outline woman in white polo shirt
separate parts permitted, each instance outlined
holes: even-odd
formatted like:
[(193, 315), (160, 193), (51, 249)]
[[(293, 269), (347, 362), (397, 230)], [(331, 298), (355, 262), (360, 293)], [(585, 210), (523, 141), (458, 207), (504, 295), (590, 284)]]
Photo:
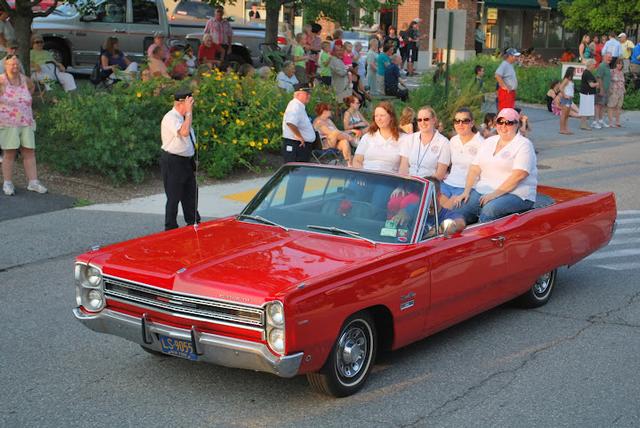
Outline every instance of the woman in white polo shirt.
[(468, 171), (464, 192), (455, 199), (455, 203), (463, 205), (456, 211), (461, 213), (468, 224), (476, 221), (487, 222), (514, 213), (521, 212), (531, 209), (536, 199), (537, 177), (536, 155), (532, 143), (518, 132), (519, 115), (514, 109), (504, 108), (498, 114), (496, 123), (498, 135), (489, 138), (483, 142)]
[(417, 116), (418, 132), (404, 135), (401, 139), (401, 159), (399, 172), (402, 174), (408, 174), (421, 177), (433, 177), (439, 180), (443, 180), (446, 175), (451, 159), (449, 140), (436, 130), (437, 116), (433, 108), (426, 106), (418, 109)]
[[(396, 114), (393, 106), (390, 102), (382, 101), (375, 107), (373, 120), (367, 131), (360, 139), (352, 162), (353, 168), (362, 168), (375, 171), (397, 173), (400, 165), (400, 131)], [(390, 193), (394, 190), (387, 177), (382, 176), (378, 177), (370, 176), (365, 183), (352, 183), (348, 186), (358, 200), (370, 201), (374, 209), (374, 218), (384, 217), (386, 213), (386, 208)]]
[(453, 123), (456, 135), (452, 137), (450, 141), (451, 161), (451, 168), (449, 174), (441, 184), (441, 190), (442, 194), (449, 198), (455, 196), (460, 195), (464, 190), (468, 171), (480, 148), (481, 144), (484, 140), (476, 128), (471, 110), (463, 106), (455, 112)]
[(400, 132), (396, 114), (392, 104), (388, 102), (384, 101), (378, 104), (374, 111), (374, 120), (367, 131), (361, 138), (358, 144), (353, 161), (353, 167), (386, 172), (398, 172), (400, 164)]

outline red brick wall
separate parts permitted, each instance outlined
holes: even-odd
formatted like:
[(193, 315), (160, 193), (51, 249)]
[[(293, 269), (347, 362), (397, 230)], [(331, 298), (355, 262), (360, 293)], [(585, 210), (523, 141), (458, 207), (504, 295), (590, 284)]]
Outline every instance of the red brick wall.
[[(429, 27), (431, 3), (429, 0), (406, 0), (397, 8), (397, 27), (399, 32), (403, 28), (403, 24), (408, 24), (416, 18), (420, 18), (422, 20), (419, 25), (419, 30), (421, 35), (428, 35), (430, 31)], [(428, 37), (420, 41), (419, 50), (427, 50), (429, 46)]]

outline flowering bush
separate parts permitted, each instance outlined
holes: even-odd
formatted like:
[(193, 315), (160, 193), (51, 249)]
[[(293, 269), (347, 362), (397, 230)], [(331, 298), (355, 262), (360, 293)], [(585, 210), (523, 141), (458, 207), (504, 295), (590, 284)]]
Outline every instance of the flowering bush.
[[(178, 87), (191, 86), (195, 100), (193, 125), (197, 138), (201, 171), (212, 177), (219, 178), (226, 176), (236, 167), (253, 168), (260, 160), (265, 151), (278, 153), (281, 145), (282, 117), (291, 95), (280, 90), (273, 79), (239, 78), (234, 72), (224, 73), (215, 70), (181, 82), (156, 79), (115, 85), (111, 91), (97, 91), (86, 87), (78, 91), (56, 97), (56, 102), (44, 105), (37, 113), (39, 154), (40, 159), (63, 171), (89, 170), (110, 177), (116, 184), (128, 181), (140, 182), (150, 167), (157, 164), (161, 144), (160, 123), (163, 115), (172, 108), (172, 95)], [(314, 91), (313, 99), (336, 103), (330, 89), (319, 88)], [(310, 104), (308, 111), (313, 112)]]

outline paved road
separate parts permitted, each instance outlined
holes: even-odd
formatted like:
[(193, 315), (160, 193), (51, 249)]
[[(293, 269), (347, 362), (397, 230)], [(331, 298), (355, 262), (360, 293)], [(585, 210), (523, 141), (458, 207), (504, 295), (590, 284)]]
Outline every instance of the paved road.
[[(78, 209), (57, 211), (0, 221), (0, 235), (3, 241), (0, 253), (0, 362), (0, 426), (155, 426), (167, 424), (178, 426), (449, 426), (593, 426), (636, 427), (640, 425), (640, 270), (640, 194), (638, 128), (629, 128), (606, 133), (579, 134), (569, 139), (553, 139), (558, 120), (532, 110), (537, 128), (533, 138), (540, 152), (541, 180), (546, 184), (575, 187), (590, 190), (616, 190), (620, 212), (620, 224), (611, 245), (570, 269), (562, 269), (552, 301), (542, 309), (525, 311), (505, 305), (392, 354), (379, 361), (365, 388), (358, 395), (338, 400), (311, 393), (304, 378), (282, 379), (264, 374), (150, 356), (136, 346), (118, 338), (93, 333), (75, 321), (70, 311), (74, 304), (72, 277), (73, 255), (97, 243), (113, 242), (161, 230), (162, 215), (136, 212)], [(240, 185), (227, 191), (241, 193), (248, 190)]]

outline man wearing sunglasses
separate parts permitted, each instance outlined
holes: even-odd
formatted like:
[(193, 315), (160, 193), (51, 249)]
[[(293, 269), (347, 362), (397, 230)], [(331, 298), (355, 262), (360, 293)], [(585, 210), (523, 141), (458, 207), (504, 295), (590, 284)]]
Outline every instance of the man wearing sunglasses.
[(498, 102), (497, 110), (500, 111), (506, 108), (515, 108), (516, 92), (518, 84), (516, 73), (513, 64), (519, 60), (520, 52), (513, 48), (511, 48), (505, 52), (504, 59), (500, 66), (496, 69), (495, 76), (498, 86), (497, 94)]

